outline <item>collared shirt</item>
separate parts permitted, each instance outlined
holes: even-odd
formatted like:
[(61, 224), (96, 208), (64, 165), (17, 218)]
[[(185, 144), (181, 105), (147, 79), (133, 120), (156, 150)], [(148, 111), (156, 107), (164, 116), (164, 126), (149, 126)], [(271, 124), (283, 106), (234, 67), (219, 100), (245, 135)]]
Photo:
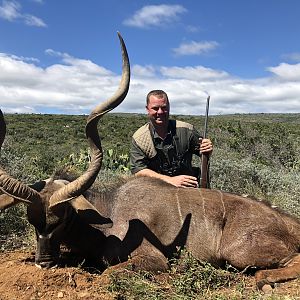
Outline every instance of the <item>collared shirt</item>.
[(171, 176), (182, 175), (191, 175), (196, 176), (195, 171), (192, 166), (192, 155), (195, 154), (199, 156), (199, 141), (200, 135), (191, 124), (180, 122), (184, 125), (178, 127), (175, 120), (169, 120), (167, 136), (163, 139), (156, 133), (151, 123), (150, 124), (149, 128), (154, 146), (157, 154), (152, 158), (148, 157), (141, 147), (137, 145), (136, 141), (132, 138), (132, 143), (130, 155), (131, 171), (134, 174), (141, 170), (148, 168), (159, 173)]

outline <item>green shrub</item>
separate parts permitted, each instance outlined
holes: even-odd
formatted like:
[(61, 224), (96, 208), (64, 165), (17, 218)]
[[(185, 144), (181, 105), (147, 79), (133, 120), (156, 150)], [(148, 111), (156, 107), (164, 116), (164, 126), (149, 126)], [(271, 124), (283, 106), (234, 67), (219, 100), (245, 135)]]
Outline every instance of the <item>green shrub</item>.
[(220, 288), (228, 287), (234, 282), (236, 278), (235, 274), (226, 270), (222, 269), (216, 269), (210, 264), (206, 262), (202, 262), (196, 259), (187, 251), (183, 251), (181, 254), (181, 258), (173, 261), (171, 265), (170, 273), (173, 277), (172, 284), (177, 294), (181, 295), (182, 299), (195, 299), (196, 297), (203, 296), (209, 294), (213, 290), (222, 289)]
[(283, 209), (300, 217), (300, 208), (299, 204), (300, 194), (300, 188), (299, 184), (300, 177), (300, 173), (296, 171), (288, 171), (284, 169), (277, 170), (271, 167), (259, 164), (256, 164), (247, 158), (243, 159), (239, 159), (235, 158), (227, 159), (220, 157), (219, 158), (213, 159), (211, 163), (211, 187), (234, 193), (244, 194), (258, 198), (267, 200)]
[(108, 289), (115, 294), (117, 299), (142, 299), (146, 300), (163, 299), (183, 300), (200, 299), (233, 299), (231, 298), (220, 298), (222, 293), (218, 294), (223, 288), (228, 288), (232, 285), (239, 285), (240, 288), (243, 288), (239, 275), (235, 273), (215, 268), (208, 263), (201, 262), (194, 258), (191, 254), (186, 251), (181, 251), (181, 258), (172, 260), (170, 266), (170, 270), (164, 274), (156, 274), (149, 272), (142, 271), (136, 272), (131, 269), (129, 265), (128, 269), (117, 272), (111, 274), (111, 283)]
[(29, 224), (27, 220), (26, 213), (26, 209), (23, 204), (19, 204), (1, 213), (0, 214), (0, 251), (11, 250), (26, 247), (32, 246), (34, 242), (33, 232), (33, 228)]

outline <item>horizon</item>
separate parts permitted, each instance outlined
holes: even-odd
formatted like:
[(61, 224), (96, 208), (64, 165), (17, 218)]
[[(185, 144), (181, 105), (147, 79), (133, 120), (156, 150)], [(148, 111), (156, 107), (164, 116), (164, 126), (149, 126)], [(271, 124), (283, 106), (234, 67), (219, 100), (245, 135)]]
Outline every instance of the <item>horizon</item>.
[[(217, 114), (209, 114), (208, 118), (209, 117), (217, 117), (236, 116), (243, 115), (241, 116), (248, 115), (252, 116), (255, 115), (300, 115), (300, 112), (292, 112), (280, 113), (274, 112), (276, 113), (270, 112), (266, 113), (262, 112), (249, 113), (245, 112), (246, 113), (239, 113)], [(3, 112), (5, 116), (6, 115), (43, 115), (48, 116), (46, 115), (52, 116), (50, 115), (59, 116), (77, 116), (88, 117), (89, 113), (76, 114), (56, 113), (31, 112)], [(124, 115), (134, 115), (145, 116), (145, 118), (147, 118), (147, 114), (146, 113), (132, 112), (120, 112), (112, 110), (103, 116), (112, 114), (117, 115), (119, 114)], [(190, 114), (182, 114), (178, 113), (180, 114), (170, 114), (170, 118), (175, 117), (205, 117), (205, 114), (200, 114), (196, 115)]]

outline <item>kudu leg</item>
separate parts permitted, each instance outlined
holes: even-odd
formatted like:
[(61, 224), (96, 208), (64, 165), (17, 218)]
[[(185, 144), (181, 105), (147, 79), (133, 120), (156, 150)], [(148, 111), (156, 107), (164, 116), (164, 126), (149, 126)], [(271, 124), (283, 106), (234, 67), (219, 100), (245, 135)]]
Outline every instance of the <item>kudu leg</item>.
[[(156, 272), (166, 271), (168, 268), (168, 264), (166, 258), (163, 256), (140, 255), (138, 255), (129, 259), (128, 261), (117, 264), (108, 268), (109, 272), (114, 271), (120, 270), (126, 268), (133, 271), (142, 271), (140, 270)], [(103, 272), (106, 273), (106, 270)]]
[[(149, 242), (145, 239), (141, 239), (141, 244), (137, 245), (135, 250), (129, 247), (129, 243), (127, 242), (125, 237), (122, 241), (114, 236), (110, 236), (109, 241), (108, 247), (104, 254), (104, 258), (108, 265), (111, 265), (102, 273), (105, 275), (111, 274), (113, 272), (117, 272), (121, 271), (125, 269), (136, 271), (142, 270), (156, 272), (162, 271), (162, 272), (167, 270), (169, 266), (168, 264), (168, 260), (162, 252)], [(135, 232), (138, 233), (138, 230)]]
[(149, 255), (137, 255), (124, 262), (108, 267), (101, 275), (101, 283), (104, 285), (109, 285), (113, 277), (124, 274), (124, 272), (131, 273), (129, 272), (144, 271), (150, 271), (156, 273), (162, 271), (166, 271), (168, 268), (168, 264), (166, 259), (162, 254), (153, 256)]
[(286, 263), (282, 268), (265, 270), (260, 270), (256, 272), (255, 276), (257, 287), (262, 290), (269, 287), (274, 285), (276, 282), (280, 282), (289, 280), (294, 279), (300, 277), (300, 254), (297, 254)]

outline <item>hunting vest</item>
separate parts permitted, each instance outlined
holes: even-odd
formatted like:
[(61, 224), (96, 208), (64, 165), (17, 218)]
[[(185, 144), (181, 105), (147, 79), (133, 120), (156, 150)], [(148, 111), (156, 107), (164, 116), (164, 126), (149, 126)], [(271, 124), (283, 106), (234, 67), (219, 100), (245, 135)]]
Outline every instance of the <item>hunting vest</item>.
[[(154, 145), (151, 131), (149, 122), (136, 131), (133, 136), (133, 139), (141, 150), (144, 152), (147, 157), (151, 159), (152, 158), (157, 154), (157, 152)], [(191, 124), (181, 121), (176, 120), (171, 120), (168, 122), (175, 122), (176, 126), (176, 131), (180, 128), (187, 128), (191, 130), (193, 130), (193, 126)], [(180, 145), (177, 145), (177, 148), (180, 148)]]

